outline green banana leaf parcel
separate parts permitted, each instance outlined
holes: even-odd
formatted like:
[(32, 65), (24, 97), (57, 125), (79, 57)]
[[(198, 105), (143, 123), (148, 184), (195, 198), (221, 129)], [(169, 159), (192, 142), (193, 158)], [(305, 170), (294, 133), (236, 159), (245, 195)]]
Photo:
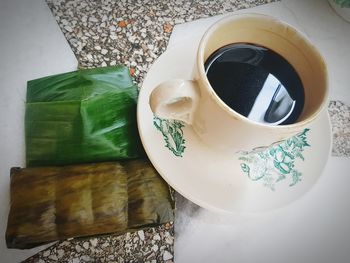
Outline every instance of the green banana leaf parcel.
[(143, 150), (137, 130), (136, 113), (138, 87), (134, 84), (127, 68), (123, 66), (108, 67), (82, 70), (32, 80), (27, 83), (27, 94), (25, 118), (26, 160), (27, 166), (37, 166), (60, 165), (79, 163), (109, 161), (134, 158), (143, 156)]

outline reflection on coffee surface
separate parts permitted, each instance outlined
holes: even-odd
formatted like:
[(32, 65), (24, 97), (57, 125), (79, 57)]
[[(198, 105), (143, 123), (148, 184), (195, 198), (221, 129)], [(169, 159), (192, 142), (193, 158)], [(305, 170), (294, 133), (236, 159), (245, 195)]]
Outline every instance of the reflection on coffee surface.
[(216, 51), (209, 57), (205, 63), (205, 68), (209, 82), (219, 97), (232, 109), (250, 119), (257, 122), (272, 125), (281, 125), (295, 123), (302, 111), (304, 104), (304, 91), (302, 83), (297, 73), (287, 60), (275, 52), (267, 48), (251, 44), (240, 43), (228, 45), (221, 48)]

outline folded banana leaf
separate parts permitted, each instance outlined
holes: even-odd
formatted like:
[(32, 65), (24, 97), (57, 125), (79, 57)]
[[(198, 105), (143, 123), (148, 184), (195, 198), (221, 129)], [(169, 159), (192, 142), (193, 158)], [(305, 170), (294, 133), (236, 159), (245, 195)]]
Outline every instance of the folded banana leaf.
[(144, 155), (143, 149), (138, 135), (136, 119), (136, 108), (138, 89), (133, 83), (127, 68), (123, 66), (108, 67), (82, 70), (32, 80), (27, 83), (27, 95), (25, 121), (26, 159), (27, 166), (38, 166), (61, 165), (90, 162), (110, 161), (140, 157)]
[(174, 220), (174, 203), (171, 197), (169, 188), (150, 163), (146, 160), (137, 159), (125, 161), (56, 167), (28, 168), (11, 168), (11, 202), (6, 233), (6, 239), (7, 247), (25, 249), (57, 240), (63, 240), (69, 238), (90, 236), (111, 233), (120, 233), (148, 227)]

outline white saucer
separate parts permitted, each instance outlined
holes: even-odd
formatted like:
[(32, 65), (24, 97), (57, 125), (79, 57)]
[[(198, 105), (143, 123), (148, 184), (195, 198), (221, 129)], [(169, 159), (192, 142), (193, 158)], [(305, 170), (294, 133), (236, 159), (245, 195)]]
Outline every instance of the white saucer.
[(208, 147), (200, 140), (189, 126), (178, 122), (155, 119), (148, 103), (150, 94), (154, 87), (163, 81), (175, 78), (190, 79), (196, 53), (197, 43), (189, 42), (174, 46), (161, 55), (148, 72), (139, 95), (137, 114), (139, 131), (143, 145), (149, 158), (157, 170), (167, 183), (183, 196), (200, 206), (210, 210), (232, 212), (257, 212), (277, 208), (292, 202), (310, 190), (322, 173), (329, 156), (331, 147), (331, 129), (327, 110), (323, 111), (319, 118), (304, 133), (282, 144), (280, 148), (268, 149), (262, 154), (240, 152), (233, 156), (222, 155)]

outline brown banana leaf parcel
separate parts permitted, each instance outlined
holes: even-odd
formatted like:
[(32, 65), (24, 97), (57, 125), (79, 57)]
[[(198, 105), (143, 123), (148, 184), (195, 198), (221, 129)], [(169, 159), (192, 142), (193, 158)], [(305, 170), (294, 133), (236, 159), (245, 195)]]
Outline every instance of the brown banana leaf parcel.
[(137, 158), (145, 155), (138, 134), (136, 118), (136, 108), (138, 92), (138, 87), (133, 83), (127, 67), (121, 66), (114, 66), (91, 69), (85, 69), (28, 81), (25, 118), (26, 160), (27, 166), (42, 166), (63, 165), (81, 163), (113, 161), (124, 159)]
[(11, 168), (11, 203), (6, 234), (7, 247), (24, 249), (50, 242), (69, 238), (89, 236), (111, 233), (121, 233), (173, 221), (174, 217), (174, 203), (168, 186), (159, 175), (148, 160), (142, 160), (138, 159), (119, 162), (100, 163), (55, 167), (29, 168)]

